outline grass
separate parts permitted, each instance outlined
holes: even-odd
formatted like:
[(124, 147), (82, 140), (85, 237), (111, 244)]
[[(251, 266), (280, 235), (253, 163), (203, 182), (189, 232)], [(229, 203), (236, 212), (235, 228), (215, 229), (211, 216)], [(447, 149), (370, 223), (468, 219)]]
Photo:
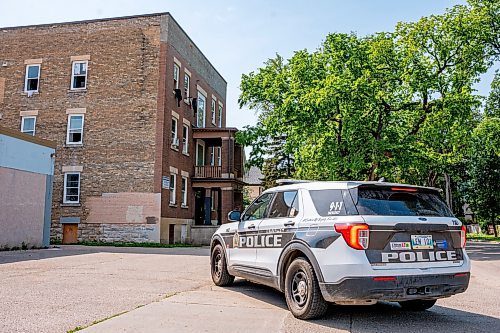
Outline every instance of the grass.
[(66, 332), (68, 333), (74, 333), (80, 331), (89, 327), (100, 323), (105, 321), (119, 316), (128, 312), (130, 311), (124, 311), (122, 312), (108, 317), (98, 320), (94, 321), (90, 324), (86, 326), (78, 326), (70, 330)]
[[(110, 242), (88, 241), (82, 241), (71, 245), (95, 246), (101, 246), (124, 247), (132, 247), (155, 248), (170, 248), (193, 247), (197, 247), (189, 244), (179, 244), (181, 243), (173, 244), (150, 243), (148, 242), (137, 243), (129, 242)], [(50, 245), (61, 245), (61, 242), (56, 242), (52, 241)]]
[(490, 235), (479, 233), (481, 234), (467, 234), (467, 238), (468, 240), (472, 240), (487, 241), (500, 242), (500, 237), (495, 237), (494, 235)]

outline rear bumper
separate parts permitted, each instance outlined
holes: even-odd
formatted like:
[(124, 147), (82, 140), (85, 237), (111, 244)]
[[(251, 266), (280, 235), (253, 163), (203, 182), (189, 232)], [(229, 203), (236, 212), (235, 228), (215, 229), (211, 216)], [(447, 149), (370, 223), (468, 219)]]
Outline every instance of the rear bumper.
[(326, 301), (333, 302), (360, 300), (372, 300), (401, 301), (417, 299), (435, 299), (445, 297), (464, 292), (468, 286), (470, 278), (470, 273), (429, 275), (405, 276), (394, 276), (395, 280), (382, 280), (380, 276), (376, 277), (361, 277), (347, 278), (338, 283), (333, 284), (329, 283), (321, 283), (320, 287), (322, 294)]

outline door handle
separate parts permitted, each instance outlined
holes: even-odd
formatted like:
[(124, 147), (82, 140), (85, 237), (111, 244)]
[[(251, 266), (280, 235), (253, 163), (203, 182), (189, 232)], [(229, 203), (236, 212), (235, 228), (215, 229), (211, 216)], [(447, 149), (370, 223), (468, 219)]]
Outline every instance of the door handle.
[(294, 226), (295, 225), (295, 221), (287, 221), (289, 222), (285, 222), (284, 225), (285, 226)]
[(253, 224), (252, 224), (248, 226), (248, 229), (255, 229), (255, 225)]

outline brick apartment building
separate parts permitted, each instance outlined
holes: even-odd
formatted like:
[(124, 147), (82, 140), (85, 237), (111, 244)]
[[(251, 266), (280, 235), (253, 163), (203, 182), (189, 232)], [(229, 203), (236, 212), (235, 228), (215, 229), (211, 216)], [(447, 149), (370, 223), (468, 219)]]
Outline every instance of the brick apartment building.
[(51, 228), (51, 237), (66, 242), (81, 240), (156, 242), (206, 242), (218, 224), (226, 222), (229, 210), (242, 207), (243, 148), (235, 142), (236, 128), (226, 128), (226, 82), (168, 12), (128, 17), (6, 28), (0, 28), (0, 125), (56, 142), (56, 149)]

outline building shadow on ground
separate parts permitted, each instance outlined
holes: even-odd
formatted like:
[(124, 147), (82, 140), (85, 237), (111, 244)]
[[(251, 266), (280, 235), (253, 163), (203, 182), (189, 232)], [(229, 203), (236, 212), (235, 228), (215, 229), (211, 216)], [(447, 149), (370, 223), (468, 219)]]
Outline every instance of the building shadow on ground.
[[(369, 306), (343, 306), (331, 304), (324, 318), (300, 323), (301, 330), (306, 330), (312, 332), (322, 332), (330, 328), (352, 332), (366, 333), (387, 332), (487, 332), (500, 332), (500, 319), (490, 316), (441, 306), (439, 299), (437, 304), (429, 310), (421, 312), (412, 312), (403, 310), (397, 303), (382, 302)], [(226, 288), (267, 303), (288, 311), (284, 295), (278, 291), (272, 288), (251, 283), (244, 280), (237, 279), (233, 286)], [(289, 314), (286, 319), (284, 328), (286, 332), (293, 332), (298, 320)]]

